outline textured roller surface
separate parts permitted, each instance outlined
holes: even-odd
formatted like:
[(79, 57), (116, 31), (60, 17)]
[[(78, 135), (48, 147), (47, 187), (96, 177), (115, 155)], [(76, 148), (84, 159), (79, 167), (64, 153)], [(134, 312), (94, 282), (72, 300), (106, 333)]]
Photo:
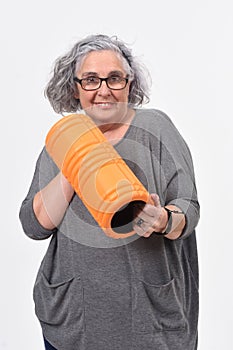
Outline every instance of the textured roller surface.
[(145, 204), (149, 199), (149, 195), (147, 191), (93, 121), (88, 116), (81, 114), (73, 114), (62, 118), (51, 128), (46, 137), (46, 149), (56, 164), (71, 184), (75, 191), (94, 218), (107, 235), (114, 238), (125, 238), (134, 234), (132, 226), (132, 221), (135, 215), (135, 205), (139, 204)]

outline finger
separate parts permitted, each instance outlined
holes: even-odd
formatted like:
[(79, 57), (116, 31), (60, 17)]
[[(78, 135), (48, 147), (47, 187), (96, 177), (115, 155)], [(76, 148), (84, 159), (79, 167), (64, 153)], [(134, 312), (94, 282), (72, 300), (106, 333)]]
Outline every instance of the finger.
[(150, 227), (144, 234), (143, 237), (147, 238), (151, 236), (151, 235), (154, 231), (154, 229)]
[(139, 216), (135, 218), (133, 222), (133, 228), (137, 234), (142, 235), (146, 232), (148, 228), (148, 224), (141, 218), (143, 217), (139, 217)]
[(135, 218), (134, 223), (134, 229), (137, 230), (142, 230), (144, 232), (146, 231), (148, 227), (148, 223), (140, 216), (139, 218), (139, 216)]
[(145, 222), (141, 217), (137, 217), (137, 219), (135, 219), (133, 228), (138, 235), (146, 237), (149, 237), (154, 230), (154, 229), (151, 223)]
[(146, 232), (145, 231), (142, 227), (137, 225), (138, 224), (134, 224), (133, 228), (137, 235), (142, 236), (144, 236), (142, 235)]
[[(157, 214), (158, 208), (153, 205), (149, 204), (147, 204), (144, 208), (142, 212), (141, 211), (140, 215), (145, 215), (146, 218), (148, 218), (149, 221), (151, 219), (149, 218), (154, 218)], [(144, 220), (146, 221), (146, 219)]]
[(141, 212), (140, 215), (135, 218), (135, 222), (136, 226), (138, 226), (144, 230), (144, 232), (148, 231), (150, 228), (153, 232), (154, 231), (154, 227), (153, 227), (155, 220), (156, 222), (156, 216), (157, 218), (158, 214), (153, 216), (149, 216), (143, 212)]
[(151, 194), (150, 196), (153, 202), (156, 207), (161, 207), (160, 200), (159, 196), (155, 193)]
[(152, 228), (148, 228), (145, 232), (145, 230), (142, 229), (144, 228), (141, 228), (137, 229), (136, 233), (140, 236), (146, 238), (150, 237), (151, 235), (154, 231)]
[[(154, 193), (155, 194), (150, 194), (150, 202), (154, 204), (151, 204), (149, 203), (145, 205), (143, 209), (141, 210), (140, 214), (141, 215), (142, 215), (141, 213), (145, 213), (147, 215), (151, 217), (154, 217), (158, 215), (157, 209), (161, 209), (160, 199), (158, 195)], [(146, 222), (146, 218), (143, 217), (143, 218)]]
[(144, 208), (138, 215), (139, 218), (140, 216), (143, 220), (149, 222), (147, 223), (152, 223), (160, 216), (161, 212), (161, 206), (157, 207), (153, 205), (149, 204), (147, 204)]
[(143, 235), (144, 238), (149, 238), (153, 232), (152, 230), (152, 232), (148, 232)]
[(143, 211), (140, 212), (139, 215), (135, 218), (136, 222), (140, 219), (141, 219), (149, 224), (154, 221), (154, 215), (148, 215), (148, 213), (143, 210)]

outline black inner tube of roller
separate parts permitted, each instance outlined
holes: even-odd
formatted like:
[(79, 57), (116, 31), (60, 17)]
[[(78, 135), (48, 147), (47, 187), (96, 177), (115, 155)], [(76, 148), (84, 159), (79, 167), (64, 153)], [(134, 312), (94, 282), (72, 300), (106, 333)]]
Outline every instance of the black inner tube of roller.
[(144, 207), (146, 203), (142, 201), (138, 200), (137, 201), (133, 201), (125, 205), (116, 212), (113, 216), (111, 222), (111, 227), (114, 232), (121, 234), (125, 234), (129, 233), (133, 231), (133, 221), (134, 219), (143, 208)]

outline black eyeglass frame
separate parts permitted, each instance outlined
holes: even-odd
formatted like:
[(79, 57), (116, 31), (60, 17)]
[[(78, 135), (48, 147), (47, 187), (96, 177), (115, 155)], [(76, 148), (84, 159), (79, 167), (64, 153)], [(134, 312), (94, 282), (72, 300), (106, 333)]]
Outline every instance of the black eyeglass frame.
[(101, 86), (103, 81), (105, 81), (108, 88), (112, 90), (122, 90), (126, 87), (129, 80), (129, 78), (120, 78), (125, 81), (125, 86), (121, 88), (113, 88), (108, 85), (108, 79), (112, 78), (110, 77), (105, 78), (95, 77), (98, 78), (100, 81), (99, 86), (96, 88), (91, 89), (87, 89), (82, 86), (82, 81), (87, 79), (89, 78), (78, 79), (80, 78), (74, 77), (74, 81), (78, 83), (79, 83), (83, 90), (88, 91), (93, 91), (98, 90)]

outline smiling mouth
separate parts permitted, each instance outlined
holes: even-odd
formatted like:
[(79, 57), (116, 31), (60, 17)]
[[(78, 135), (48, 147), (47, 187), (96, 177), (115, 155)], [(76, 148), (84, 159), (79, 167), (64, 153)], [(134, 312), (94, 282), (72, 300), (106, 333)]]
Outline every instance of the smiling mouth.
[(97, 102), (99, 103), (94, 103), (94, 107), (95, 106), (102, 108), (110, 108), (114, 106), (115, 104), (116, 103), (106, 102)]

